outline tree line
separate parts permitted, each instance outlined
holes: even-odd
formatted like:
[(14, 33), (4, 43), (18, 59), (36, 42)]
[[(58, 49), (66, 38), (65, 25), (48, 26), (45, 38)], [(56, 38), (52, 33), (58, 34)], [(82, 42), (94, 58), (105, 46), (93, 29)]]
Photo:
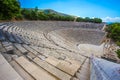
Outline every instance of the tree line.
[[(108, 32), (107, 37), (110, 38), (120, 47), (120, 23), (114, 23), (107, 25), (106, 31)], [(120, 58), (120, 50), (119, 48), (116, 52), (119, 58)]]
[[(13, 19), (14, 20), (51, 20), (55, 21), (53, 20), (58, 21), (74, 21), (75, 19), (75, 17), (70, 15), (61, 15), (57, 13), (52, 13), (48, 11), (48, 13), (44, 13), (46, 12), (40, 10), (36, 7), (37, 8), (31, 9), (21, 8), (20, 6), (20, 2), (17, 0), (0, 0), (0, 20), (9, 20)], [(81, 17), (77, 17), (76, 21), (79, 22), (91, 22), (96, 23), (100, 23), (103, 21), (99, 18), (91, 18), (87, 17), (83, 18)]]

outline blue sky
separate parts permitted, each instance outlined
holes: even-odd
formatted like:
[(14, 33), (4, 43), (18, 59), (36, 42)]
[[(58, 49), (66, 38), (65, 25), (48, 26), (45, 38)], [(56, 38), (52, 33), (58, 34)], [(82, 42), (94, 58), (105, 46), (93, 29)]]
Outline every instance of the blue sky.
[(115, 21), (119, 22), (118, 21), (120, 22), (120, 0), (19, 0), (21, 4), (21, 7), (24, 8), (35, 8), (36, 6), (41, 9), (52, 9), (57, 11), (60, 12), (72, 15), (74, 15), (82, 17), (95, 17), (102, 18), (104, 22), (105, 21), (110, 21), (117, 22)]

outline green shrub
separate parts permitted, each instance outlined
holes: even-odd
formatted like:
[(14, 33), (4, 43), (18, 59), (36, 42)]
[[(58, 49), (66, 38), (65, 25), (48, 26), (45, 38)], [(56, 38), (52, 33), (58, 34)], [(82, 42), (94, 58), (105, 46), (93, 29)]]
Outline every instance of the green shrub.
[(17, 14), (15, 17), (16, 20), (23, 20), (23, 16), (21, 14)]
[(119, 47), (120, 45), (120, 41), (117, 41), (116, 43)]
[(120, 50), (119, 48), (116, 52), (118, 57), (119, 59), (120, 57)]

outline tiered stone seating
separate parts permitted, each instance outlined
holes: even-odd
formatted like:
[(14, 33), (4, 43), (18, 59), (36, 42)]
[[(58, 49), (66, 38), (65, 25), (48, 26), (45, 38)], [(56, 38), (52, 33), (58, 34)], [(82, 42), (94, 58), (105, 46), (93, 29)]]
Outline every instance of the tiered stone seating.
[(11, 65), (19, 74), (24, 80), (36, 80), (31, 76), (20, 66), (19, 65), (19, 64), (14, 61), (11, 61), (10, 63)]
[(99, 30), (95, 30), (89, 29), (89, 30), (77, 28), (74, 29), (62, 29), (50, 32), (49, 34), (51, 37), (52, 39), (52, 35), (59, 35), (58, 39), (60, 37), (61, 37), (66, 40), (72, 43), (74, 43), (75, 46), (75, 43), (84, 44), (90, 44), (99, 45), (105, 34), (105, 32)]
[(60, 70), (51, 65), (46, 62), (39, 59), (40, 58), (36, 58), (35, 57), (34, 62), (47, 71), (61, 80), (70, 80), (71, 76), (67, 74), (64, 72), (63, 72)]
[[(4, 23), (0, 24), (0, 52), (2, 52), (2, 54), (9, 63), (24, 80), (89, 80), (89, 72), (86, 72), (89, 68), (88, 60), (89, 62), (88, 56), (85, 54), (79, 51), (79, 50), (76, 46), (76, 40), (71, 38), (72, 35), (73, 38), (74, 37), (74, 33), (72, 34), (73, 33), (69, 30), (74, 30), (73, 28), (79, 29), (85, 31), (90, 31), (87, 29), (95, 29), (92, 31), (96, 31), (96, 34), (97, 32), (99, 36), (99, 30), (101, 30), (103, 24), (84, 23), (72, 22), (51, 21), (24, 21), (22, 22), (12, 22)], [(66, 33), (71, 33), (71, 36), (69, 36), (66, 35)], [(2, 79), (0, 76), (0, 80)], [(12, 80), (15, 80), (13, 79), (9, 78)], [(86, 78), (83, 77), (86, 76)], [(84, 30), (82, 29), (85, 28)]]
[(41, 68), (28, 61), (27, 59), (23, 57), (20, 57), (15, 60), (20, 66), (24, 68), (25, 72), (26, 71), (37, 80), (49, 80), (47, 79), (52, 80), (57, 80), (57, 78), (55, 78), (55, 77), (51, 75), (47, 72)]
[(66, 60), (60, 60), (53, 57), (48, 57), (46, 60), (47, 62), (60, 69), (61, 70), (62, 70), (70, 75), (72, 75), (73, 76), (80, 66), (80, 63), (76, 61), (72, 60), (67, 59), (69, 60), (65, 59)]

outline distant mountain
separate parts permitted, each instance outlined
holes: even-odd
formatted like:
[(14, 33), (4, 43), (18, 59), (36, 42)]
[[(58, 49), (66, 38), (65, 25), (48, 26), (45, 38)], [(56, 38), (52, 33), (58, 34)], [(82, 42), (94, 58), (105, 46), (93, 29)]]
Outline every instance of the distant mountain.
[(72, 16), (70, 15), (58, 12), (54, 10), (50, 9), (44, 9), (43, 12), (47, 14), (57, 14), (63, 16)]
[[(38, 11), (43, 12), (47, 14), (57, 14), (63, 16), (71, 16), (75, 17), (75, 16), (63, 13), (55, 11), (56, 10), (50, 9), (38, 9)], [(29, 10), (31, 9), (32, 10), (36, 9), (34, 8), (24, 8)]]

